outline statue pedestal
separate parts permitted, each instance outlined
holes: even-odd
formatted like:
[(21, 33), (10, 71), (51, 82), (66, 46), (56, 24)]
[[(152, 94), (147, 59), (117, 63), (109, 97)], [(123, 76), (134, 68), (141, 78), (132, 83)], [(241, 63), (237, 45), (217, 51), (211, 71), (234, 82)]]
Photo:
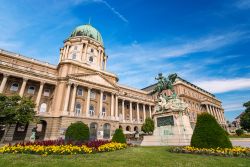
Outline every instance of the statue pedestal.
[(144, 136), (144, 138), (141, 144), (141, 146), (164, 146), (162, 145), (171, 146), (183, 146), (190, 145), (191, 139), (193, 132), (193, 130), (192, 130), (187, 112), (169, 110), (165, 110), (162, 112), (158, 112), (153, 115), (153, 117), (155, 124), (155, 129), (152, 136)]

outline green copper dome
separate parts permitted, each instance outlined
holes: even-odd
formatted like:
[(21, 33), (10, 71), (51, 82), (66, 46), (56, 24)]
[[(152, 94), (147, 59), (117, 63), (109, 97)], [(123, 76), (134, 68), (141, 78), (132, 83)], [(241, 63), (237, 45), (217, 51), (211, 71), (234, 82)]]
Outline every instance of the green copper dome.
[(93, 27), (89, 24), (84, 24), (86, 25), (82, 25), (75, 28), (73, 32), (72, 32), (70, 37), (81, 36), (86, 36), (92, 38), (103, 45), (103, 42), (102, 37), (98, 30)]

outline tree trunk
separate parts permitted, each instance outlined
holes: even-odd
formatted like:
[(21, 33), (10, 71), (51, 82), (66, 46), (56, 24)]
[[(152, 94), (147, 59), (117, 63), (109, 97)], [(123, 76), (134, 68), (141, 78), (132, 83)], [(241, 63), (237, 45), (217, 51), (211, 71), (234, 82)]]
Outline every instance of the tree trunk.
[(9, 131), (11, 125), (9, 124), (7, 124), (5, 128), (4, 134), (0, 142), (1, 143), (2, 143), (6, 140), (5, 139), (6, 136)]

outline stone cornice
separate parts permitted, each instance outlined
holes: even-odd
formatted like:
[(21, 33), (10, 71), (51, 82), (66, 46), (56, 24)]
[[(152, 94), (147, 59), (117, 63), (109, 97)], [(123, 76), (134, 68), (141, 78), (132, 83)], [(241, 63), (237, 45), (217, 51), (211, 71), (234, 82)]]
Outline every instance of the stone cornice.
[(94, 72), (98, 72), (104, 75), (115, 78), (117, 81), (119, 80), (117, 75), (114, 74), (109, 72), (97, 69), (95, 69), (92, 67), (86, 64), (72, 60), (68, 59), (67, 60), (63, 60), (63, 61), (59, 63), (58, 67), (63, 64), (73, 64), (78, 66), (79, 67), (80, 67), (90, 70)]
[(49, 68), (56, 70), (57, 68), (57, 66), (55, 65), (50, 64), (47, 62), (45, 62), (31, 58), (15, 53), (1, 49), (0, 48), (0, 53), (6, 56), (11, 57), (24, 61), (35, 64)]
[(47, 75), (46, 75), (39, 73), (35, 73), (33, 70), (31, 71), (22, 70), (15, 67), (3, 66), (5, 65), (0, 64), (0, 70), (2, 73), (6, 73), (13, 76), (17, 77), (26, 78), (37, 81), (41, 81), (42, 80), (46, 81), (46, 83), (48, 83), (56, 85), (57, 77), (53, 76), (54, 77)]

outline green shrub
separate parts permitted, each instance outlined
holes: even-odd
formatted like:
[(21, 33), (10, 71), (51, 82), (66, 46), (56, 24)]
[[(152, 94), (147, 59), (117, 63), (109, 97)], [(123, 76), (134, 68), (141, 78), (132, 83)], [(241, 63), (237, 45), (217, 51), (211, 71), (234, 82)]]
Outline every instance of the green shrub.
[(115, 142), (122, 143), (126, 143), (126, 139), (124, 133), (123, 135), (123, 130), (119, 128), (117, 129), (116, 129), (114, 134), (112, 138), (112, 141)]
[(65, 138), (68, 141), (79, 142), (83, 142), (89, 140), (89, 129), (87, 125), (82, 122), (78, 121), (80, 122), (73, 123), (68, 127), (66, 131)]
[(242, 129), (238, 129), (235, 131), (238, 136), (240, 136), (244, 134), (244, 130)]
[(216, 147), (225, 148), (232, 148), (232, 145), (230, 141), (223, 128), (221, 127), (213, 116), (207, 113), (203, 113), (199, 115), (198, 115), (196, 124), (192, 137), (191, 142), (191, 146), (198, 148), (218, 148)]
[(142, 126), (142, 131), (145, 133), (149, 133), (147, 134), (152, 133), (153, 133), (154, 129), (154, 123), (153, 119), (149, 118), (146, 118), (145, 121)]

